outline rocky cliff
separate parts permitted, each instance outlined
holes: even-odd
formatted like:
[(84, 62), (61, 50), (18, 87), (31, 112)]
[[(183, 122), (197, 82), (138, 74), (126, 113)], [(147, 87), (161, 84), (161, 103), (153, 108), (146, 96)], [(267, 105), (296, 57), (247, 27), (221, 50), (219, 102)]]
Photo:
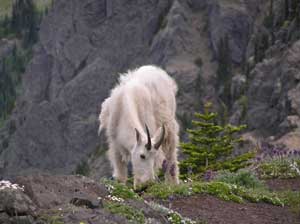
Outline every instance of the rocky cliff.
[[(234, 96), (230, 113), (232, 122), (247, 122), (254, 135), (267, 137), (274, 136), (281, 137), (294, 130), (299, 124), (299, 70), (299, 41), (284, 43), (279, 41), (270, 46), (266, 51), (264, 60), (251, 64), (251, 59), (255, 53), (255, 37), (263, 28), (263, 20), (268, 13), (268, 3), (256, 0), (138, 0), (104, 0), (70, 1), (56, 0), (47, 17), (42, 21), (39, 43), (35, 46), (33, 58), (23, 77), (23, 89), (12, 115), (0, 133), (0, 177), (35, 172), (72, 173), (78, 165), (89, 158), (93, 176), (109, 175), (109, 168), (103, 157), (104, 153), (103, 140), (97, 136), (98, 118), (102, 101), (106, 98), (120, 73), (144, 64), (157, 64), (166, 69), (176, 80), (179, 86), (178, 101), (178, 118), (182, 126), (187, 124), (194, 110), (200, 110), (203, 101), (210, 100), (218, 104), (218, 92), (215, 88), (218, 63), (220, 58), (219, 43), (226, 37), (228, 41), (229, 57), (233, 66), (232, 91)], [(278, 29), (277, 40), (281, 37), (282, 29)], [(245, 64), (249, 65), (248, 74), (244, 71)]]

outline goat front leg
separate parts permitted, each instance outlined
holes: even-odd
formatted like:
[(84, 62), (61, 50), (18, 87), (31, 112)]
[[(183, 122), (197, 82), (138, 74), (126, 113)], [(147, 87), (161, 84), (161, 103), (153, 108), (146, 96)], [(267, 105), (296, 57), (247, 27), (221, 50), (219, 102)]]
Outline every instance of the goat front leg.
[(122, 156), (116, 147), (111, 145), (108, 152), (108, 156), (113, 169), (113, 178), (121, 182), (126, 183), (128, 175), (127, 164), (127, 162), (123, 160)]

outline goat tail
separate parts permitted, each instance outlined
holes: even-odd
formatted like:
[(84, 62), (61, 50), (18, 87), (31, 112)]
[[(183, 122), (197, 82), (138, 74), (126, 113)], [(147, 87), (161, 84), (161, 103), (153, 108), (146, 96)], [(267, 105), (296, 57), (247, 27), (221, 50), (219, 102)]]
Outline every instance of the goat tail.
[(109, 118), (109, 111), (108, 102), (109, 98), (108, 98), (103, 102), (101, 108), (102, 106), (101, 112), (99, 116), (99, 120), (100, 124), (98, 131), (98, 135), (100, 135), (101, 131), (107, 127), (107, 123)]

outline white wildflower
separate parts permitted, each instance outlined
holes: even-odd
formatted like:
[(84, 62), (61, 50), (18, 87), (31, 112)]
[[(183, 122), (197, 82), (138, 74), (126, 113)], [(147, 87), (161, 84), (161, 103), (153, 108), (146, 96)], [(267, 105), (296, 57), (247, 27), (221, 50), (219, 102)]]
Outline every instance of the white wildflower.
[(296, 162), (294, 160), (294, 162), (290, 164), (291, 169), (297, 173), (299, 175), (300, 175), (300, 171)]
[(24, 191), (24, 186), (22, 186), (22, 187), (17, 184), (13, 184), (9, 181), (3, 180), (1, 181), (0, 182), (0, 190), (4, 190), (4, 189), (8, 188), (16, 190), (20, 190)]
[(145, 200), (143, 201), (153, 209), (157, 211), (159, 211), (168, 215), (168, 218), (167, 218), (170, 223), (174, 223), (172, 222), (174, 221), (172, 216), (175, 215), (176, 215), (181, 218), (181, 223), (186, 224), (184, 223), (192, 224), (196, 224), (196, 222), (191, 220), (191, 219), (183, 217), (177, 212), (174, 211), (174, 210), (167, 208), (164, 206), (151, 201), (149, 202)]
[(110, 194), (111, 193), (112, 193), (115, 188), (114, 186), (110, 184), (106, 184), (106, 187)]
[(120, 202), (124, 202), (124, 199), (123, 198), (115, 197), (117, 196), (108, 195), (107, 198), (112, 201)]

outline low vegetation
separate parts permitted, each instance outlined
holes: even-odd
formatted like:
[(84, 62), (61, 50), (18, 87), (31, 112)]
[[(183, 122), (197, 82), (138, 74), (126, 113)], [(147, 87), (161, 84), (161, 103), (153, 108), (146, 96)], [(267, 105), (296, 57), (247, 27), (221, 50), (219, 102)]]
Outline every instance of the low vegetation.
[(88, 176), (90, 173), (90, 168), (88, 163), (86, 162), (88, 161), (82, 160), (77, 166), (74, 172), (74, 174), (76, 174), (84, 176)]
[(257, 170), (261, 177), (262, 178), (266, 179), (275, 178), (291, 178), (300, 177), (300, 159), (292, 159), (287, 157), (285, 158), (278, 158), (265, 161), (262, 161), (258, 166)]
[(104, 207), (104, 208), (114, 214), (117, 214), (124, 217), (128, 220), (137, 223), (145, 223), (145, 218), (144, 214), (140, 211), (130, 206), (123, 203), (118, 202), (106, 201), (105, 200)]
[(300, 191), (293, 191), (287, 190), (289, 191), (283, 191), (278, 193), (279, 195), (279, 196), (285, 205), (289, 206), (292, 212), (293, 212), (299, 216), (300, 216)]
[[(109, 193), (108, 197), (104, 201), (104, 207), (113, 214), (117, 214), (124, 217), (128, 220), (134, 223), (138, 223), (140, 224), (147, 223), (147, 219), (143, 213), (143, 212), (134, 207), (133, 207), (126, 203), (126, 199), (133, 200), (144, 200), (138, 194), (133, 191), (133, 189), (126, 185), (118, 182), (106, 179), (102, 179), (101, 181), (106, 187)], [(169, 223), (174, 224), (179, 224), (183, 223), (188, 224), (196, 224), (199, 222), (195, 222), (187, 218), (182, 217), (180, 214), (174, 211), (152, 201), (148, 202), (149, 201), (143, 201), (148, 205), (154, 210), (162, 214), (167, 219)]]
[(216, 175), (215, 180), (218, 181), (237, 185), (241, 187), (253, 189), (265, 189), (265, 183), (256, 176), (253, 171), (247, 170), (239, 170), (239, 171), (235, 173), (227, 171), (221, 171)]
[(215, 181), (211, 182), (201, 182), (197, 182), (186, 183), (176, 186), (171, 186), (167, 184), (155, 184), (151, 186), (146, 190), (145, 195), (157, 198), (164, 199), (169, 199), (175, 196), (188, 196), (198, 194), (207, 194), (215, 196), (226, 201), (233, 201), (238, 203), (242, 203), (246, 201), (255, 202), (264, 202), (280, 206), (284, 205), (277, 195), (266, 190), (258, 189), (248, 189), (244, 187), (233, 184), (222, 182)]
[(113, 196), (124, 199), (141, 199), (139, 195), (134, 192), (133, 189), (124, 184), (114, 181), (103, 178), (101, 181), (106, 187), (110, 194)]
[(205, 222), (201, 222), (197, 221), (197, 222), (191, 220), (191, 219), (183, 217), (179, 213), (165, 207), (152, 201), (148, 202), (146, 202), (150, 207), (156, 211), (157, 211), (165, 215), (167, 219), (170, 224), (200, 224)]

